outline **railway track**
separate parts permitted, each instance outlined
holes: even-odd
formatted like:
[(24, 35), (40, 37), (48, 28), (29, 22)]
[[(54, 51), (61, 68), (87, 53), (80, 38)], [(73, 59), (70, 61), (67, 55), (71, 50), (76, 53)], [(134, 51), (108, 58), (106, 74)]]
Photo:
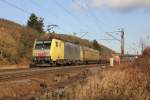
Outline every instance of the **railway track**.
[(70, 70), (77, 69), (88, 68), (95, 67), (99, 67), (103, 65), (97, 64), (92, 64), (90, 65), (82, 65), (78, 66), (80, 65), (74, 66), (69, 66), (57, 67), (43, 68), (38, 68), (26, 69), (16, 70), (16, 71), (14, 70), (10, 71), (0, 72), (0, 82), (11, 81), (17, 80), (21, 79), (28, 78), (35, 76), (44, 74), (49, 73), (53, 73), (55, 71), (59, 71), (63, 69), (64, 70), (68, 70), (72, 69)]

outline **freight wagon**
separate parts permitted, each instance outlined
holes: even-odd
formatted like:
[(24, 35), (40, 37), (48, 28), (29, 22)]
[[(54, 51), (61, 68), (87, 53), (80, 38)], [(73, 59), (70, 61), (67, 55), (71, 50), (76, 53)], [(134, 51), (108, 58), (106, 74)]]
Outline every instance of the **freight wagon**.
[(35, 40), (33, 51), (33, 64), (39, 66), (50, 66), (63, 65), (80, 64), (97, 63), (100, 61), (100, 55), (99, 51), (86, 47), (75, 44), (61, 40), (57, 39), (53, 39), (49, 40)]

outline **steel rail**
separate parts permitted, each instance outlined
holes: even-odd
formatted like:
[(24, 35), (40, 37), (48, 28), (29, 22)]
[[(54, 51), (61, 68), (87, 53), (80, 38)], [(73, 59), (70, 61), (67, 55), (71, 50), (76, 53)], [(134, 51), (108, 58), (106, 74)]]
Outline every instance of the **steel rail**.
[(58, 71), (64, 69), (62, 70), (67, 69), (65, 70), (80, 68), (91, 68), (89, 67), (93, 68), (91, 67), (98, 67), (102, 65), (98, 64), (93, 64), (95, 65), (92, 64), (90, 65), (84, 65), (70, 66), (57, 67), (43, 68), (34, 68), (30, 69), (26, 70), (28, 69), (23, 70), (19, 70), (15, 71), (16, 70), (5, 72), (1, 72), (0, 75), (0, 82), (7, 81), (15, 79), (19, 79), (22, 78), (20, 79), (30, 77), (38, 75), (45, 74), (52, 72), (55, 70)]

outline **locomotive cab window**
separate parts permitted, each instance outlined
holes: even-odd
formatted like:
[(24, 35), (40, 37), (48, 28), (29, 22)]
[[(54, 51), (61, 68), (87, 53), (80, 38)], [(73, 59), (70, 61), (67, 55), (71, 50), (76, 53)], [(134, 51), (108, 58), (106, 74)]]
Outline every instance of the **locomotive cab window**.
[(50, 49), (51, 43), (51, 41), (44, 41), (43, 48), (46, 49)]
[(43, 41), (36, 41), (35, 48), (36, 49), (42, 49), (43, 45)]
[(50, 49), (51, 43), (51, 41), (36, 41), (35, 48), (36, 49)]

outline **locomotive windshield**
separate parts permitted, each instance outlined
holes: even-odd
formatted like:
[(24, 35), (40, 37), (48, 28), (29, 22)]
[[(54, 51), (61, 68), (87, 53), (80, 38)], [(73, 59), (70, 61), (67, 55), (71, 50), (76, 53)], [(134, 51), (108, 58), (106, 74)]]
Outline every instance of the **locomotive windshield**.
[(37, 40), (35, 45), (35, 49), (50, 49), (51, 43), (51, 41), (45, 40), (47, 41), (43, 41)]

